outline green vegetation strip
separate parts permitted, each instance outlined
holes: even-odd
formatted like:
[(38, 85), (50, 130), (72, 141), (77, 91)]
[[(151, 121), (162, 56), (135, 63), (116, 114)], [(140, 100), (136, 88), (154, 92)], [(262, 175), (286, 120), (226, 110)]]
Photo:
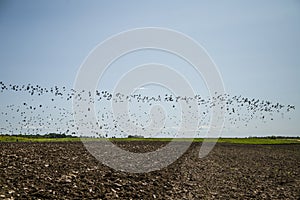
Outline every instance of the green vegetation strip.
[[(300, 140), (299, 138), (293, 139), (277, 138), (273, 139), (269, 138), (221, 138), (216, 142), (221, 143), (225, 143), (246, 144), (296, 144), (300, 144)], [(76, 142), (81, 141), (81, 138), (68, 137), (64, 138), (55, 138), (35, 137), (31, 137), (11, 136), (0, 136), (0, 142)], [(114, 141), (151, 141), (168, 142), (172, 141), (172, 138), (112, 138), (109, 140)], [(91, 141), (98, 141), (105, 140), (102, 138), (97, 139), (93, 138), (86, 138), (86, 140)], [(189, 141), (192, 139), (180, 138), (176, 138), (178, 139), (174, 139), (174, 141)], [(204, 138), (196, 138), (192, 141), (197, 142), (203, 142)], [(210, 142), (216, 141), (212, 139), (208, 139), (207, 141), (212, 141)]]
[(279, 139), (261, 138), (222, 138), (217, 141), (219, 142), (228, 143), (245, 144), (294, 144), (299, 143), (300, 145), (300, 140), (298, 139)]
[(77, 141), (81, 141), (81, 139), (79, 138), (53, 138), (35, 137), (30, 137), (12, 136), (0, 136), (0, 142), (62, 142)]

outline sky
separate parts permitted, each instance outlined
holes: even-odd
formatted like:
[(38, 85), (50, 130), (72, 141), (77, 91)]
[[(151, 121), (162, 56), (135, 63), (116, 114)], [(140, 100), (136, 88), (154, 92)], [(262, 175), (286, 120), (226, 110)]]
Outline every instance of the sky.
[[(6, 83), (19, 84), (25, 84), (29, 83), (42, 85), (46, 87), (57, 85), (72, 88), (79, 68), (94, 47), (111, 36), (130, 29), (146, 27), (158, 27), (171, 29), (186, 34), (203, 46), (218, 68), (222, 77), (226, 91), (230, 94), (273, 101), (296, 106), (296, 110), (289, 114), (290, 119), (279, 119), (266, 123), (256, 121), (252, 122), (257, 128), (246, 127), (242, 128), (230, 127), (224, 129), (223, 136), (231, 137), (263, 135), (280, 135), (299, 136), (300, 130), (300, 86), (299, 82), (300, 68), (300, 2), (295, 0), (279, 1), (196, 1), (180, 1), (174, 0), (160, 1), (156, 0), (152, 1), (77, 1), (59, 0), (39, 1), (35, 0), (17, 1), (0, 0), (0, 80)], [(198, 91), (202, 93), (203, 81), (178, 59), (164, 53), (145, 51), (137, 52), (136, 56), (130, 55), (122, 60), (108, 71), (103, 81), (103, 88), (111, 88), (113, 80), (117, 79), (122, 73), (121, 65), (133, 66), (149, 62), (160, 62), (167, 63), (186, 75)], [(0, 94), (0, 101), (3, 106), (13, 99)]]

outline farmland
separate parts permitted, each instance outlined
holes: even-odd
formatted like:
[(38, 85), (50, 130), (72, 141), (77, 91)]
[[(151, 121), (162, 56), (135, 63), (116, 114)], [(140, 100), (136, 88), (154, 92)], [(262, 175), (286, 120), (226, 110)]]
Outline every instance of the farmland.
[[(114, 170), (100, 163), (87, 151), (82, 143), (77, 140), (80, 138), (64, 139), (50, 139), (46, 140), (40, 139), (23, 142), (18, 138), (18, 142), (1, 142), (0, 171), (0, 198), (15, 199), (47, 199), (74, 199), (78, 198), (101, 199), (225, 199), (233, 198), (248, 199), (258, 198), (263, 199), (296, 199), (300, 197), (300, 171), (299, 167), (300, 159), (300, 146), (297, 140), (290, 140), (291, 145), (284, 141), (277, 140), (277, 144), (271, 139), (260, 140), (260, 144), (253, 144), (257, 139), (248, 139), (247, 143), (241, 139), (221, 139), (207, 157), (200, 159), (198, 156), (201, 140), (192, 143), (187, 152), (172, 164), (160, 170), (147, 173), (135, 174)], [(115, 139), (113, 142), (120, 147), (130, 151), (139, 152), (152, 151), (166, 145), (168, 139), (152, 141), (144, 139)]]

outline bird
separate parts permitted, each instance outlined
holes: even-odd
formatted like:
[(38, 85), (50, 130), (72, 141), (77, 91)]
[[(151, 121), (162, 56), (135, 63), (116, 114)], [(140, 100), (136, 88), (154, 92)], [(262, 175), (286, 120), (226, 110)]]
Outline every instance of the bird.
[[(10, 92), (19, 95), (22, 100), (18, 103), (12, 103), (6, 101), (7, 105), (0, 105), (0, 116), (4, 121), (0, 130), (0, 134), (10, 133), (41, 134), (45, 134), (54, 132), (76, 135), (80, 135), (78, 126), (83, 126), (99, 137), (126, 137), (130, 133), (126, 133), (122, 128), (128, 126), (133, 127), (132, 131), (137, 132), (141, 130), (146, 133), (148, 128), (147, 124), (151, 123), (151, 118), (150, 111), (152, 106), (158, 104), (164, 107), (170, 113), (166, 113), (164, 126), (160, 132), (169, 136), (174, 136), (175, 134), (171, 127), (179, 127), (181, 123), (182, 114), (187, 114), (187, 123), (195, 120), (199, 120), (199, 131), (205, 125), (209, 124), (210, 117), (212, 108), (217, 107), (226, 112), (229, 125), (238, 127), (241, 122), (245, 127), (254, 120), (260, 120), (264, 123), (275, 120), (275, 114), (282, 116), (296, 109), (295, 105), (285, 105), (278, 102), (272, 102), (268, 100), (246, 97), (240, 95), (220, 94), (213, 92), (211, 97), (206, 98), (198, 94), (191, 96), (178, 96), (169, 93), (153, 95), (146, 95), (141, 93), (127, 94), (118, 93), (114, 94), (108, 90), (100, 90), (90, 91), (86, 90), (78, 91), (72, 88), (55, 85), (51, 87), (47, 87), (30, 83), (21, 85), (8, 83), (0, 80), (0, 97), (7, 95), (9, 98)], [(80, 111), (84, 118), (75, 123), (73, 117), (75, 113), (68, 106), (74, 98), (80, 102), (85, 102), (90, 106), (85, 110)], [(116, 116), (112, 109), (108, 105), (112, 102), (122, 104), (127, 101), (134, 109)], [(99, 107), (95, 108), (96, 117), (98, 118), (96, 123), (86, 122), (86, 118), (90, 115), (94, 105)], [(191, 109), (195, 109), (192, 105), (197, 105), (202, 111), (197, 114), (192, 114)], [(186, 106), (189, 110), (181, 110), (181, 104)]]

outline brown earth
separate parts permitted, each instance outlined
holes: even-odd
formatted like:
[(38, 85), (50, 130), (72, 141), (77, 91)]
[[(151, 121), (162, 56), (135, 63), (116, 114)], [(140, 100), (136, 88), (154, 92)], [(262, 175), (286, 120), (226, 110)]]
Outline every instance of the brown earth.
[[(92, 156), (88, 152), (80, 142), (72, 142), (68, 143), (0, 143), (0, 199), (134, 199), (300, 199), (300, 145), (252, 145), (218, 144), (208, 156), (202, 159), (198, 158), (200, 143), (193, 143), (187, 152), (179, 159), (168, 167), (158, 171), (140, 174), (133, 174), (117, 171), (101, 164)], [(164, 145), (162, 142), (117, 142), (121, 147), (129, 150), (140, 152), (150, 151)]]

